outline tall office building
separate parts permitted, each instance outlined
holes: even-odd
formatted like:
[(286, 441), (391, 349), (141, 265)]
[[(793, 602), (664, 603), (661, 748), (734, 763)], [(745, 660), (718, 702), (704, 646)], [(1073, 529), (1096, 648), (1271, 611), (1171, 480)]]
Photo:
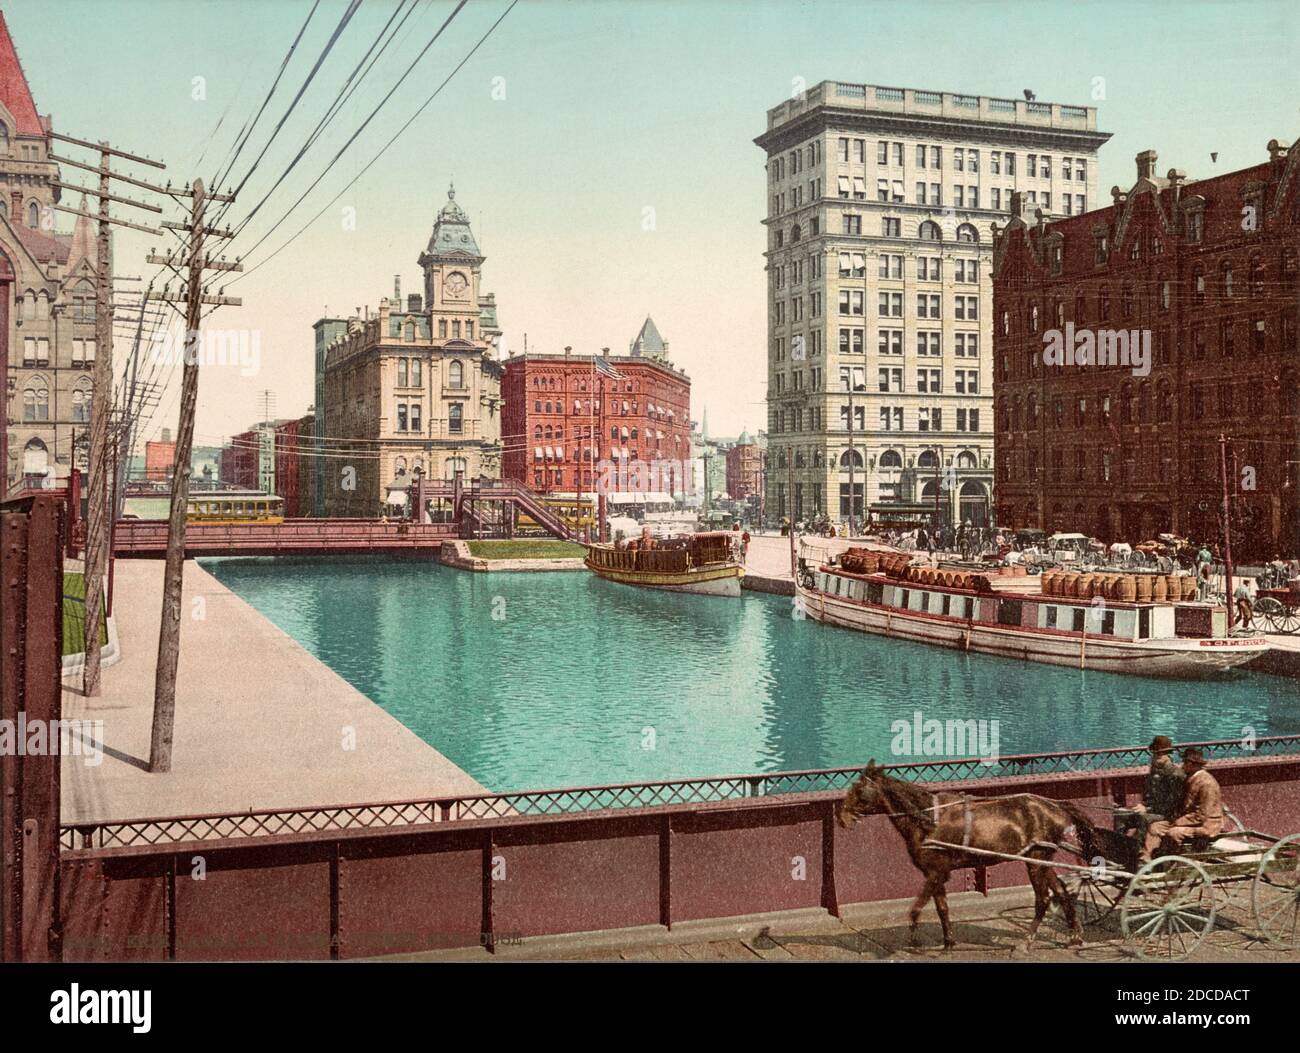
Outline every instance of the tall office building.
[(989, 521), (993, 481), (991, 224), (1008, 218), (1013, 190), (1052, 217), (1087, 212), (1096, 197), (1097, 151), (1110, 136), (1096, 129), (1096, 108), (826, 81), (768, 110), (767, 130), (754, 141), (766, 152), (769, 458), (765, 492), (768, 518), (806, 518), (825, 511), (834, 519), (928, 519), (937, 512), (948, 523)]

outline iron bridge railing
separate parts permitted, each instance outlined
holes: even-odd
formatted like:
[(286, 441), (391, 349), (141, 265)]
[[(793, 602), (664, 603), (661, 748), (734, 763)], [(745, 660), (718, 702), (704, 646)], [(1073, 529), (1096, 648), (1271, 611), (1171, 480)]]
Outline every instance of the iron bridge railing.
[[(374, 803), (63, 824), (60, 843), (64, 849), (128, 847), (186, 841), (254, 837), (336, 830), (372, 829), (523, 816), (563, 816), (613, 810), (707, 804), (763, 797), (846, 790), (861, 770), (853, 767), (702, 778)], [(1111, 772), (1148, 765), (1150, 756), (1145, 746), (1098, 749), (1006, 756), (990, 761), (979, 757), (884, 765), (897, 777), (925, 783), (1065, 777), (1087, 772)], [(1177, 748), (1198, 745), (1210, 761), (1300, 755), (1300, 735), (1265, 736), (1250, 742), (1231, 740), (1181, 743)]]

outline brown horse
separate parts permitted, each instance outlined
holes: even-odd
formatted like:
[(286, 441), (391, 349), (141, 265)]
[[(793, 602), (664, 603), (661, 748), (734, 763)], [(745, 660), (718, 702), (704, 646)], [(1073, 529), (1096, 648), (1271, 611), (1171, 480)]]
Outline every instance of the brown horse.
[[(885, 814), (902, 837), (914, 866), (925, 876), (924, 884), (910, 911), (911, 941), (915, 943), (920, 912), (932, 896), (942, 926), (945, 951), (954, 947), (944, 884), (953, 870), (994, 863), (996, 859), (971, 852), (926, 846), (926, 840), (1043, 860), (1051, 859), (1065, 836), (1077, 836), (1085, 860), (1098, 856), (1099, 832), (1076, 805), (1028, 794), (982, 799), (951, 793), (933, 793), (921, 786), (889, 776), (873, 759), (850, 789), (839, 808), (839, 824), (847, 829), (862, 815)], [(1054, 895), (1063, 910), (1071, 933), (1070, 946), (1082, 944), (1082, 931), (1072, 898), (1052, 867), (1026, 863), (1035, 898), (1035, 915), (1025, 944), (1031, 944)]]

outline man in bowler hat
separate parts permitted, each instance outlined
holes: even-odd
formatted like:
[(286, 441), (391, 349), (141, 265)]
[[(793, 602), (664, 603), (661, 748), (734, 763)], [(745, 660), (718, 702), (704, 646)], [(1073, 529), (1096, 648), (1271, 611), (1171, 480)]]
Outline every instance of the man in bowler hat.
[(1214, 837), (1222, 831), (1224, 820), (1221, 790), (1217, 781), (1206, 769), (1203, 752), (1195, 747), (1188, 747), (1182, 751), (1183, 768), (1186, 778), (1183, 801), (1176, 818), (1171, 821), (1160, 821), (1152, 823), (1147, 833), (1142, 856), (1144, 862), (1150, 860), (1153, 852), (1167, 839), (1176, 848), (1196, 837)]

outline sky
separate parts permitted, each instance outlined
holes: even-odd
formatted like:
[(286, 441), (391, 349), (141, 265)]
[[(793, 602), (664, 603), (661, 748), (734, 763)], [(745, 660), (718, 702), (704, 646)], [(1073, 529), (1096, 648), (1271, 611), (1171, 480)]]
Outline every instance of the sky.
[[(510, 0), (471, 0), (332, 167), (326, 168), (454, 9), (451, 0), (420, 0), (388, 50), (277, 190), (272, 188), (397, 6), (399, 0), (364, 0), (251, 175), (249, 171), (343, 14), (344, 0), (321, 0), (271, 102), (238, 157), (228, 183), (248, 179), (222, 222), (239, 226), (265, 196), (266, 202), (227, 249), (249, 272), (228, 289), (244, 306), (220, 308), (206, 324), (256, 338), (259, 360), (202, 369), (195, 443), (214, 444), (261, 418), (263, 391), (273, 391), (275, 416), (300, 417), (313, 401), (313, 321), (377, 306), (400, 273), (404, 293), (422, 290), (418, 259), (452, 180), (484, 254), (482, 290), (496, 293), (502, 351), (625, 350), (649, 313), (668, 342), (672, 359), (692, 377), (692, 416), (707, 411), (714, 436), (765, 427), (764, 154), (752, 142), (795, 83), (828, 79), (1009, 98), (1031, 88), (1041, 101), (1098, 106), (1098, 127), (1114, 135), (1100, 153), (1100, 188), (1134, 183), (1136, 153), (1156, 148), (1161, 171), (1178, 166), (1195, 179), (1262, 162), (1268, 140), (1300, 138), (1300, 101), (1294, 57), (1300, 50), (1300, 6), (1292, 0), (1057, 3), (711, 0), (521, 0), (377, 163), (325, 208), (412, 116), (508, 7)], [(162, 175), (128, 162), (117, 170), (155, 182), (211, 181), (267, 93), (312, 4), (304, 0), (0, 0), (40, 113), (53, 115), (54, 130), (166, 161)], [(176, 425), (180, 369), (165, 360), (141, 366), (163, 389), (143, 439)], [(125, 230), (115, 241), (116, 274), (153, 277), (143, 254), (176, 243)], [(167, 205), (167, 218), (181, 218), (168, 199), (121, 183), (116, 191)], [(148, 222), (149, 214), (115, 205), (119, 217)], [(323, 171), (325, 176), (296, 209), (288, 210)], [(64, 168), (67, 183), (95, 177)]]

